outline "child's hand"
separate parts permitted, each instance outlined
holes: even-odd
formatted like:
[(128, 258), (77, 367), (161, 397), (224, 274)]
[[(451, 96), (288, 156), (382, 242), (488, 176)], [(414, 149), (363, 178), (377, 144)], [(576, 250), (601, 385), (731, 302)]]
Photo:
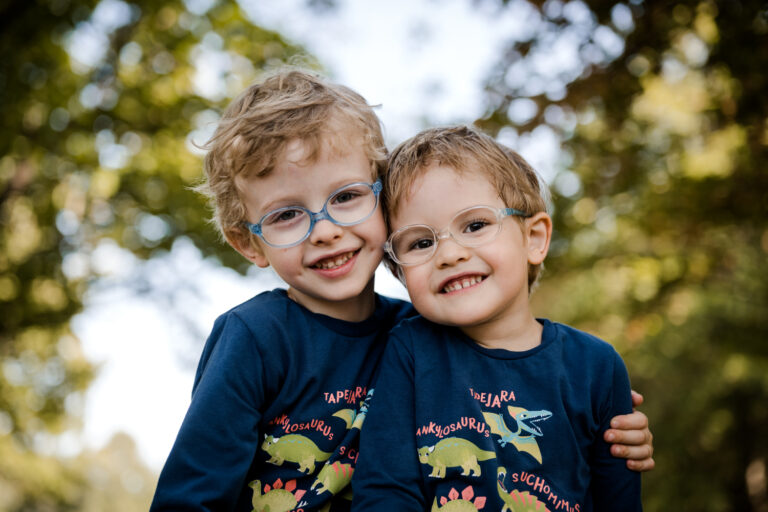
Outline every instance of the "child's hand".
[[(655, 466), (655, 462), (652, 457), (653, 453), (653, 436), (649, 429), (647, 416), (639, 411), (635, 410), (631, 414), (616, 416), (611, 421), (611, 428), (604, 433), (604, 438), (606, 442), (612, 443), (611, 452), (613, 456), (627, 459), (627, 467), (632, 470), (642, 472), (652, 470)], [(642, 395), (632, 390), (633, 407), (640, 406), (643, 402)]]

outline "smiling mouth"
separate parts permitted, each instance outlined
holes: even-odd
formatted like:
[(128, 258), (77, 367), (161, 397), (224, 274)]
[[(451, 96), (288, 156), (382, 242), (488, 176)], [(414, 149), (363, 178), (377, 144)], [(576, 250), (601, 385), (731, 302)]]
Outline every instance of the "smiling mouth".
[(337, 255), (333, 257), (320, 260), (311, 266), (311, 268), (326, 270), (334, 269), (342, 266), (355, 256), (358, 251), (349, 251), (349, 252)]
[(485, 278), (485, 276), (477, 275), (472, 276), (464, 276), (460, 278), (450, 281), (442, 288), (441, 293), (448, 293), (458, 291), (467, 288), (471, 287), (482, 282)]

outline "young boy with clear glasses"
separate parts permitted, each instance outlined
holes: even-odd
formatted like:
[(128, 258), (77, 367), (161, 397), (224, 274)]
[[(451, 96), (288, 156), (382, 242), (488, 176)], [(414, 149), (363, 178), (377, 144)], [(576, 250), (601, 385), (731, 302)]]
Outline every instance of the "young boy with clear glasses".
[(641, 510), (640, 476), (610, 454), (610, 445), (602, 439), (612, 417), (632, 411), (629, 380), (624, 364), (611, 345), (574, 328), (533, 316), (528, 298), (550, 245), (552, 226), (539, 176), (519, 155), (468, 126), (427, 130), (400, 145), (392, 153), (383, 191), (391, 234), (385, 246), (392, 268), (407, 287), (412, 303), (421, 316), (404, 321), (391, 332), (361, 443), (361, 455), (354, 481), (354, 511), (486, 510), (491, 511), (543, 510), (576, 512)]
[[(216, 224), (229, 244), (258, 267), (271, 266), (289, 287), (263, 293), (219, 316), (204, 347), (195, 378), (191, 403), (159, 480), (151, 510), (349, 510), (350, 480), (357, 461), (360, 428), (366, 415), (374, 377), (390, 329), (401, 320), (415, 314), (409, 303), (384, 297), (374, 293), (374, 271), (380, 263), (387, 234), (379, 200), (386, 153), (379, 120), (360, 94), (301, 70), (284, 70), (249, 88), (226, 109), (205, 157), (206, 190), (214, 204)], [(645, 416), (637, 412), (617, 419), (624, 430), (615, 431), (623, 457), (633, 459), (645, 470), (652, 466), (650, 434)]]

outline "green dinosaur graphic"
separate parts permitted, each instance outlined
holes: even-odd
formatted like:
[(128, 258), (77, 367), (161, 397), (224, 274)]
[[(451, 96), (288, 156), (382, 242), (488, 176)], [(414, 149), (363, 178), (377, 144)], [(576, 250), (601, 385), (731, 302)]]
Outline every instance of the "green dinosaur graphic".
[(519, 451), (528, 453), (541, 464), (542, 458), (536, 437), (543, 436), (543, 431), (535, 424), (551, 417), (552, 413), (546, 410), (532, 411), (517, 407), (507, 406), (510, 415), (516, 423), (516, 429), (514, 433), (505, 423), (502, 415), (483, 411), (483, 415), (493, 434), (500, 435), (498, 441), (501, 447), (505, 447), (507, 443), (511, 443)]
[(273, 486), (265, 485), (263, 495), (260, 480), (253, 480), (248, 484), (253, 490), (252, 504), (253, 508), (252, 512), (287, 512), (306, 503), (299, 502), (306, 491), (302, 490), (293, 491), (296, 486), (296, 480), (291, 480), (286, 483), (284, 488), (281, 480), (278, 479)]
[(284, 461), (294, 462), (299, 464), (299, 470), (310, 474), (315, 471), (315, 463), (327, 460), (331, 455), (331, 453), (321, 451), (310, 439), (304, 436), (294, 434), (290, 434), (279, 437), (266, 436), (261, 448), (268, 453), (271, 457), (267, 462), (277, 465), (282, 465)]
[(462, 475), (467, 476), (471, 474), (475, 476), (481, 476), (481, 469), (478, 462), (488, 460), (496, 457), (495, 452), (481, 450), (475, 445), (469, 441), (461, 438), (453, 437), (441, 440), (435, 445), (418, 448), (419, 461), (423, 464), (428, 464), (434, 467), (429, 477), (441, 478), (445, 477), (447, 467), (459, 467), (463, 469)]
[(350, 464), (342, 463), (337, 461), (330, 464), (324, 465), (310, 489), (315, 490), (319, 494), (329, 492), (335, 495), (341, 490), (348, 486), (351, 480), (354, 469)]
[(431, 512), (443, 511), (444, 512), (476, 512), (484, 508), (486, 501), (486, 497), (479, 496), (475, 498), (474, 492), (471, 486), (467, 486), (461, 493), (461, 498), (459, 498), (459, 493), (452, 487), (448, 497), (442, 497), (440, 502), (443, 506), (439, 507), (437, 497), (434, 499)]
[(499, 495), (504, 503), (501, 512), (550, 512), (548, 508), (534, 496), (527, 491), (522, 492), (514, 490), (508, 493), (504, 485), (504, 480), (506, 476), (506, 468), (499, 466), (497, 474), (497, 488)]
[(345, 421), (346, 426), (347, 430), (354, 428), (361, 428), (365, 418), (366, 414), (363, 412), (358, 413), (355, 409), (342, 409), (333, 414), (334, 417), (338, 417)]
[(365, 399), (360, 402), (360, 408), (359, 412), (353, 409), (342, 409), (333, 414), (333, 416), (343, 419), (345, 421), (347, 430), (354, 428), (361, 429), (367, 413), (369, 403), (374, 391), (372, 388), (367, 394)]
[(458, 500), (448, 501), (444, 506), (440, 507), (438, 505), (437, 498), (435, 498), (432, 505), (431, 512), (443, 511), (444, 512), (477, 512), (478, 508), (471, 502), (463, 499)]

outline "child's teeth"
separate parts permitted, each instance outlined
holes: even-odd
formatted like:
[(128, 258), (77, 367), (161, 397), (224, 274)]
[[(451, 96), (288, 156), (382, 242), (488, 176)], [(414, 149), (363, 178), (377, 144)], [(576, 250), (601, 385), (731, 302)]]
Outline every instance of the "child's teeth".
[(479, 275), (466, 278), (458, 279), (447, 284), (444, 289), (445, 292), (450, 292), (460, 290), (474, 285), (482, 281), (482, 279)]
[(345, 263), (354, 255), (354, 251), (337, 256), (334, 260), (326, 260), (318, 262), (315, 266), (322, 269), (330, 269), (338, 267)]

